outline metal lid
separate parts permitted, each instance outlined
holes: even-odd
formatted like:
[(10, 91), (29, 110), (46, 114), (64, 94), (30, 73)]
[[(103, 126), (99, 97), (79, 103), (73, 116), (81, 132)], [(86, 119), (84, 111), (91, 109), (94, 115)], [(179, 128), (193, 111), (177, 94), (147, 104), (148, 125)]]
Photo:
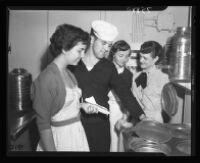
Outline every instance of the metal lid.
[(161, 106), (162, 108), (170, 117), (175, 115), (177, 113), (178, 105), (177, 93), (172, 83), (168, 83), (163, 87), (161, 95)]
[(165, 125), (156, 121), (150, 120), (144, 120), (136, 124), (135, 129), (136, 134), (141, 138), (155, 142), (162, 143), (168, 142), (172, 137), (170, 132), (169, 129), (164, 126)]

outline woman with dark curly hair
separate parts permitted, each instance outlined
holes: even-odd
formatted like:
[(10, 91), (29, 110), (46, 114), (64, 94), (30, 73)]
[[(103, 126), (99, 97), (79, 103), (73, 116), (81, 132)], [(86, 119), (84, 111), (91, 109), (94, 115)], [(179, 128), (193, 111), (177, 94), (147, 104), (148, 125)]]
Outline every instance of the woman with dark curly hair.
[(132, 87), (132, 91), (143, 109), (147, 118), (151, 120), (154, 120), (163, 123), (162, 109), (161, 104), (161, 95), (163, 87), (163, 86), (169, 82), (169, 78), (168, 75), (162, 72), (162, 69), (161, 69), (157, 66), (162, 63), (163, 59), (163, 50), (162, 46), (158, 42), (151, 40), (143, 43), (140, 48), (140, 60), (139, 60), (142, 71), (138, 72), (134, 75)]
[(77, 87), (77, 82), (74, 76), (66, 67), (69, 65), (76, 65), (84, 55), (86, 50), (90, 43), (90, 37), (88, 33), (77, 27), (67, 24), (63, 24), (58, 26), (56, 30), (50, 39), (50, 49), (54, 57), (53, 61), (49, 64), (45, 70), (41, 72), (37, 79), (33, 83), (32, 87), (33, 107), (36, 112), (37, 116), (37, 124), (39, 131), (40, 135), (40, 139), (39, 143), (37, 147), (37, 151), (89, 151), (88, 144), (84, 129), (81, 123), (79, 115), (80, 111), (80, 107), (84, 109), (88, 113), (96, 113), (97, 109), (90, 105), (85, 103), (80, 103), (79, 100), (82, 94), (81, 89)]

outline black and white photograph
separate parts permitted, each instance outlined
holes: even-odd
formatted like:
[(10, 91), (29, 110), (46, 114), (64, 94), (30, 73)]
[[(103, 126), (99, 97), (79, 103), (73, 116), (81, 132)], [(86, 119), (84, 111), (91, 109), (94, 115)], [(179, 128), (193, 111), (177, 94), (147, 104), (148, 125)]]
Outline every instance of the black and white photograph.
[(142, 6), (104, 7), (54, 7), (23, 7), (7, 6), (7, 109), (6, 113), (7, 121), (7, 156), (28, 154), (36, 156), (46, 154), (54, 155), (61, 154), (67, 156), (72, 154), (93, 156), (97, 155), (106, 156), (124, 155), (133, 156), (195, 156), (195, 128), (192, 124), (196, 124), (194, 100), (194, 82), (195, 78), (193, 61), (195, 53), (194, 48), (195, 41), (193, 37), (195, 30), (194, 20), (196, 6)]

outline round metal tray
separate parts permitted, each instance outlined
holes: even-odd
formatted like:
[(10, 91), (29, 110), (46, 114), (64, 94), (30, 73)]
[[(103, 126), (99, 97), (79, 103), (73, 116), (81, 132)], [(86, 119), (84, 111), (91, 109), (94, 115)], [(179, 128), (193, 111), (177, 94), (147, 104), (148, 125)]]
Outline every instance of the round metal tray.
[(173, 116), (177, 113), (178, 107), (178, 103), (176, 90), (173, 85), (174, 84), (168, 83), (163, 87), (161, 95), (161, 105), (163, 110), (165, 110), (165, 111), (170, 117)]
[(142, 121), (137, 124), (136, 123), (135, 130), (136, 134), (141, 138), (155, 142), (162, 143), (168, 142), (172, 137), (172, 136), (168, 128), (167, 128), (161, 123), (155, 121), (149, 120), (144, 120), (146, 121)]

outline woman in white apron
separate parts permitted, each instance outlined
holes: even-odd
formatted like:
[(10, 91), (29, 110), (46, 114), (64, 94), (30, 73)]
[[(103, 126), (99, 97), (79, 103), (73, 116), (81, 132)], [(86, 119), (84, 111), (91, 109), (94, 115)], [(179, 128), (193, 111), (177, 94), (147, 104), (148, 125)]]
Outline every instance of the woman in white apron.
[(86, 112), (91, 113), (95, 113), (98, 111), (87, 103), (80, 104), (81, 90), (78, 88), (76, 80), (72, 73), (66, 68), (69, 65), (76, 65), (80, 60), (83, 56), (87, 47), (89, 46), (90, 38), (88, 33), (77, 27), (66, 24), (58, 26), (55, 32), (52, 36), (50, 40), (51, 42), (50, 49), (54, 58), (53, 62), (47, 66), (45, 70), (41, 72), (37, 79), (34, 82), (32, 86), (33, 107), (36, 112), (37, 118), (37, 125), (39, 130), (40, 136), (40, 140), (37, 147), (36, 151), (89, 151), (89, 148), (85, 132), (80, 120), (80, 107), (82, 107)]
[[(63, 106), (59, 112), (51, 118), (51, 128), (54, 140), (55, 146), (57, 151), (89, 151), (88, 143), (86, 137), (85, 132), (81, 123), (80, 118), (79, 111), (80, 113), (80, 107), (79, 100), (81, 96), (81, 91), (77, 86), (73, 86), (75, 87), (73, 88), (66, 87), (66, 93), (65, 102)], [(41, 144), (39, 143), (37, 150), (39, 151), (43, 150)]]

